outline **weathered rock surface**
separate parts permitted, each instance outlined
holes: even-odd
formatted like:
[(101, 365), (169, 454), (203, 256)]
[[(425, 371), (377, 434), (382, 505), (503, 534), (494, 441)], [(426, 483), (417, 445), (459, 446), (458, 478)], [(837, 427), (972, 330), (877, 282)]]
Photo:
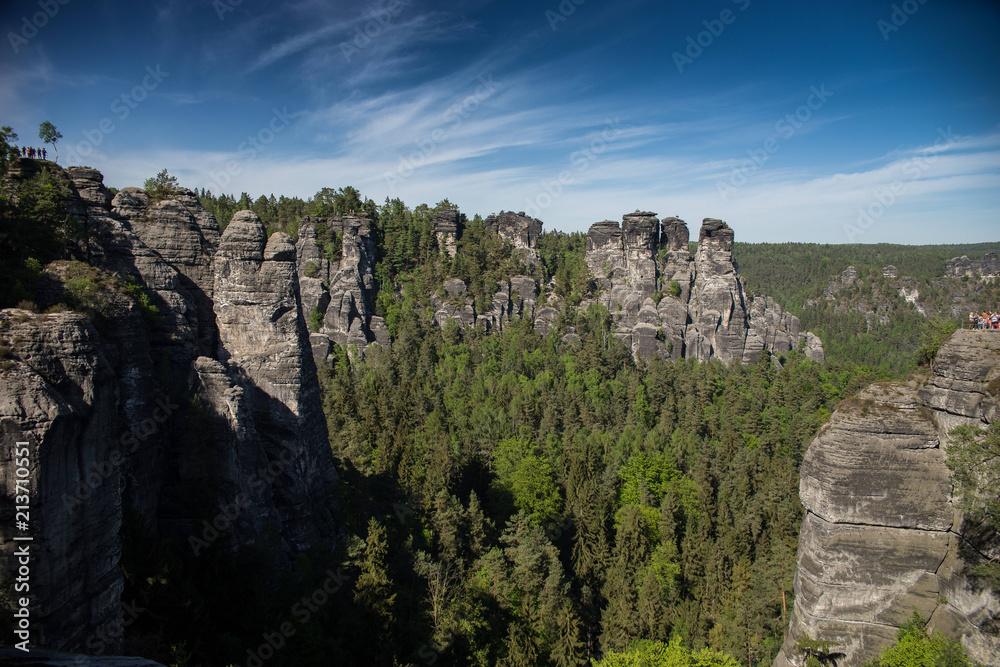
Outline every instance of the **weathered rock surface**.
[(450, 257), (454, 257), (457, 251), (457, 241), (461, 234), (461, 230), (466, 218), (456, 209), (445, 209), (434, 214), (432, 222), (434, 232), (436, 236), (439, 248), (446, 252)]
[(535, 250), (538, 238), (542, 231), (543, 223), (539, 220), (528, 216), (523, 212), (517, 213), (502, 211), (498, 214), (488, 216), (484, 221), (484, 226), (511, 242), (516, 249)]
[[(388, 347), (389, 340), (383, 319), (375, 315), (375, 251), (370, 224), (367, 218), (347, 215), (327, 218), (306, 217), (300, 222), (296, 261), (300, 285), (303, 310), (307, 318), (316, 310), (322, 319), (318, 333), (327, 337), (330, 342), (354, 347), (362, 357), (366, 347), (373, 342)], [(332, 243), (340, 243), (340, 261), (331, 261), (321, 253), (319, 246), (320, 231), (330, 237)], [(319, 344), (313, 348), (319, 352), (325, 347)]]
[(963, 256), (945, 261), (945, 275), (949, 276), (958, 277), (966, 276), (987, 278), (988, 277), (996, 277), (1000, 272), (1000, 258), (997, 253), (986, 253), (982, 261), (976, 261), (970, 260), (968, 256)]
[[(92, 266), (62, 261), (49, 264), (38, 304), (43, 308), (65, 300), (63, 283), (77, 275), (101, 283), (96, 326), (83, 314), (68, 312), (39, 315), (13, 309), (0, 312), (0, 337), (10, 354), (0, 361), (4, 382), (0, 390), (0, 449), (8, 462), (14, 460), (15, 442), (28, 441), (33, 544), (32, 577), (32, 642), (66, 652), (93, 650), (86, 640), (101, 636), (103, 649), (114, 652), (123, 627), (120, 532), (124, 506), (133, 507), (152, 535), (178, 538), (198, 553), (202, 522), (237, 501), (239, 510), (217, 540), (234, 550), (277, 534), (276, 567), (285, 566), (298, 552), (336, 538), (328, 494), (337, 478), (329, 448), (312, 351), (300, 299), (295, 247), (284, 233), (267, 238), (262, 223), (250, 212), (239, 213), (224, 236), (191, 191), (178, 191), (163, 201), (151, 202), (144, 191), (126, 187), (113, 200), (95, 169), (71, 168), (64, 173), (72, 195), (66, 206), (89, 233), (78, 251)], [(1, 466), (0, 578), (10, 580), (16, 472), (7, 464)], [(159, 313), (142, 312), (133, 295), (144, 291)], [(207, 488), (206, 507), (191, 503), (191, 488)]]
[(797, 348), (821, 364), (824, 358), (821, 341), (813, 334), (799, 331), (798, 318), (786, 313), (771, 299), (759, 297), (750, 302), (732, 259), (734, 232), (722, 220), (706, 219), (700, 229), (698, 250), (693, 259), (688, 248), (689, 233), (685, 222), (673, 217), (659, 221), (654, 213), (638, 212), (624, 216), (621, 226), (611, 220), (593, 224), (588, 232), (586, 263), (602, 288), (597, 299), (615, 317), (616, 333), (641, 359), (692, 357), (702, 360), (754, 362), (764, 353), (779, 355)]
[(515, 249), (517, 255), (525, 264), (533, 265), (538, 263), (539, 257), (536, 247), (538, 238), (542, 231), (543, 221), (528, 216), (523, 212), (517, 213), (502, 211), (498, 214), (488, 216), (484, 221), (484, 227), (493, 231), (501, 237), (511, 242)]
[[(468, 291), (468, 287), (461, 279), (449, 279), (444, 282), (444, 296), (432, 295), (430, 300), (431, 306), (434, 310), (434, 319), (438, 326), (445, 326), (448, 321), (455, 321), (461, 326), (481, 326), (487, 331), (501, 331), (510, 320), (516, 318), (526, 318), (537, 323), (536, 314), (540, 290), (537, 282), (529, 276), (516, 275), (500, 283), (488, 304), (480, 308), (478, 302)], [(550, 297), (550, 306), (554, 301), (554, 297)], [(547, 332), (547, 325), (542, 326)], [(554, 320), (555, 316), (548, 319)]]
[(250, 211), (236, 213), (223, 235), (215, 261), (215, 303), (220, 343), (218, 358), (247, 374), (254, 386), (255, 427), (261, 434), (269, 461), (291, 457), (292, 462), (282, 473), (280, 481), (273, 486), (282, 518), (282, 536), (295, 552), (304, 549), (334, 528), (326, 495), (337, 478), (329, 451), (326, 423), (321, 407), (312, 349), (298, 294), (295, 248), (286, 233), (276, 231), (268, 240), (263, 223)]
[[(122, 628), (120, 598), (124, 582), (119, 566), (121, 507), (117, 411), (119, 396), (113, 368), (103, 353), (100, 336), (84, 315), (73, 313), (35, 315), (19, 310), (0, 311), (0, 335), (12, 351), (11, 367), (4, 371), (0, 407), (2, 501), (0, 505), (0, 548), (7, 582), (16, 568), (15, 550), (27, 543), (31, 550), (31, 627), (40, 643), (57, 648), (75, 648), (96, 633), (120, 637)], [(15, 542), (15, 498), (26, 490), (18, 491), (15, 461), (27, 458), (32, 543)], [(90, 491), (85, 501), (72, 492), (82, 485)]]
[(874, 384), (840, 406), (808, 448), (801, 469), (800, 497), (806, 511), (801, 531), (795, 580), (795, 603), (788, 632), (775, 667), (801, 663), (793, 645), (805, 635), (833, 642), (836, 651), (844, 653), (841, 666), (861, 665), (895, 640), (896, 629), (909, 619), (914, 608), (929, 621), (928, 627), (960, 637), (972, 657), (986, 664), (1000, 663), (1000, 639), (995, 628), (1000, 616), (1000, 601), (987, 589), (968, 579), (962, 554), (968, 538), (952, 501), (950, 472), (945, 463), (949, 429), (964, 423), (985, 425), (996, 417), (997, 399), (987, 391), (988, 384), (1000, 376), (1000, 353), (996, 351), (998, 337), (988, 332), (958, 331), (941, 347), (930, 377), (921, 382)]
[[(203, 208), (192, 191), (184, 189), (167, 199), (151, 203), (145, 192), (137, 188), (124, 188), (112, 202), (112, 211), (130, 224), (131, 229), (147, 248), (154, 249), (160, 259), (176, 271), (180, 289), (172, 285), (166, 290), (184, 292), (193, 303), (199, 349), (200, 353), (209, 353), (216, 344), (212, 300), (213, 282), (212, 261), (220, 240), (220, 230), (214, 216)], [(166, 312), (175, 312), (177, 304), (167, 304)], [(174, 327), (167, 325), (165, 331), (175, 331)]]

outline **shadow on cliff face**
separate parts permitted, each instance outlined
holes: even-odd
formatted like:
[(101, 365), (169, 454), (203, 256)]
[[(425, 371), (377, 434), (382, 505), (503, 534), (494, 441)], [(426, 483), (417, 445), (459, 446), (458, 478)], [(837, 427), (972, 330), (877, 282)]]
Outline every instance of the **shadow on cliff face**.
[[(1000, 552), (1000, 534), (983, 524), (974, 524), (966, 519), (962, 523), (961, 534), (963, 538), (959, 546), (959, 554), (966, 565), (963, 573), (967, 576), (971, 588), (976, 592), (992, 589), (996, 594), (1000, 594), (1000, 564), (997, 559)], [(1000, 615), (991, 619), (988, 632), (1000, 635)]]

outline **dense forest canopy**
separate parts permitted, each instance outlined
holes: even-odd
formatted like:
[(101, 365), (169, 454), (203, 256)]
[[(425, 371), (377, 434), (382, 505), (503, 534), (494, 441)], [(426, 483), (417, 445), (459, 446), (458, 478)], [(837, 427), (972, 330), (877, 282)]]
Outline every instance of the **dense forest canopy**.
[[(773, 244), (735, 243), (734, 257), (751, 293), (772, 296), (786, 310), (799, 317), (803, 328), (821, 336), (828, 360), (859, 363), (879, 370), (886, 377), (903, 377), (920, 361), (913, 352), (938, 331), (957, 328), (965, 324), (969, 308), (994, 310), (1000, 303), (1000, 283), (944, 276), (945, 260), (966, 255), (973, 260), (981, 260), (986, 253), (1000, 251), (1000, 242), (969, 244), (914, 246), (887, 244), (824, 245), (795, 243)], [(850, 284), (841, 283), (841, 274), (850, 267), (855, 269), (858, 277)], [(883, 275), (883, 268), (894, 267), (898, 275)], [(828, 298), (831, 280), (838, 282), (835, 292)], [(909, 300), (901, 293), (903, 289), (910, 296)], [(912, 301), (918, 301), (923, 314)]]

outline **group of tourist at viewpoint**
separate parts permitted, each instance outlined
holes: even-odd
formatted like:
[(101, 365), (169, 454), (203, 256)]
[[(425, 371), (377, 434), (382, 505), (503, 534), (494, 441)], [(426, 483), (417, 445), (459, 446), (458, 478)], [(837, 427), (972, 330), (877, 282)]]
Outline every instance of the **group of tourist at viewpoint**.
[(978, 315), (974, 312), (970, 312), (969, 319), (970, 329), (1000, 329), (1000, 313), (996, 312), (989, 313), (985, 311)]

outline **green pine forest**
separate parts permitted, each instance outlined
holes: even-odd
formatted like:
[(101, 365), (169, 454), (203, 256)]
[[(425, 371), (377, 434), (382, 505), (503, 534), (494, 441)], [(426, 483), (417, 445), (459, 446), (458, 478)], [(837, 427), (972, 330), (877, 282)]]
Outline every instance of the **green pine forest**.
[[(303, 209), (315, 215), (364, 211), (376, 228), (378, 311), (389, 324), (394, 346), (352, 363), (350, 350), (338, 348), (333, 366), (320, 372), (331, 443), (344, 479), (339, 495), (347, 522), (344, 559), (357, 583), (353, 593), (333, 600), (337, 628), (321, 652), (354, 664), (576, 665), (604, 656), (603, 664), (639, 664), (660, 652), (681, 664), (770, 664), (781, 643), (790, 608), (799, 522), (798, 469), (805, 448), (836, 404), (872, 380), (903, 377), (925, 359), (942, 333), (961, 324), (945, 312), (952, 293), (986, 302), (1000, 298), (995, 287), (942, 278), (944, 260), (964, 254), (978, 260), (1000, 244), (937, 246), (824, 246), (805, 244), (738, 244), (733, 252), (752, 293), (771, 295), (822, 337), (829, 352), (825, 368), (792, 351), (779, 372), (770, 361), (747, 367), (690, 361), (638, 363), (611, 333), (611, 315), (601, 307), (577, 308), (596, 288), (583, 263), (586, 235), (545, 232), (538, 241), (541, 267), (520, 267), (511, 248), (483, 229), (479, 215), (468, 222), (453, 259), (436, 248), (430, 217), (450, 202), (410, 209), (397, 199), (378, 206), (351, 188), (323, 191)], [(500, 334), (434, 324), (428, 297), (450, 276), (463, 279), (479, 303), (488, 303), (498, 279), (525, 272), (553, 285), (540, 299), (557, 296), (568, 306), (552, 334), (542, 338), (527, 322), (515, 321)], [(880, 269), (888, 263), (919, 282), (931, 319), (903, 300)], [(271, 226), (294, 233), (299, 209), (285, 221), (272, 202), (244, 199)], [(860, 277), (831, 303), (822, 298), (828, 282), (851, 264)], [(861, 304), (888, 314), (888, 322), (869, 321), (850, 307)], [(581, 334), (579, 347), (560, 340), (568, 325)]]
[[(449, 202), (410, 208), (397, 199), (377, 205), (353, 188), (325, 189), (309, 199), (198, 194), (224, 227), (237, 209), (252, 208), (272, 230), (295, 234), (301, 216), (364, 211), (375, 229), (378, 314), (385, 316), (394, 343), (352, 362), (353, 350), (335, 346), (333, 365), (319, 370), (323, 404), (341, 482), (331, 498), (343, 526), (335, 553), (304, 553), (287, 573), (274, 572), (275, 544), (261, 544), (234, 554), (212, 546), (195, 561), (181, 540), (149, 534), (138, 517), (128, 516), (123, 531), (124, 600), (145, 611), (126, 621), (125, 651), (176, 665), (553, 665), (769, 665), (779, 649), (794, 600), (792, 586), (800, 521), (799, 468), (806, 446), (839, 403), (873, 380), (902, 377), (931, 355), (943, 332), (960, 324), (944, 307), (955, 295), (997, 305), (998, 288), (941, 279), (944, 259), (965, 253), (976, 260), (1000, 244), (949, 246), (738, 244), (734, 253), (751, 292), (770, 295), (823, 337), (828, 362), (822, 367), (797, 352), (746, 367), (688, 360), (637, 362), (612, 333), (612, 317), (602, 306), (580, 307), (596, 287), (584, 264), (585, 235), (546, 231), (539, 240), (540, 265), (523, 267), (510, 246), (485, 229), (478, 215), (468, 221), (453, 259), (437, 248), (430, 217)], [(541, 301), (557, 297), (567, 307), (545, 337), (517, 318), (499, 333), (434, 324), (429, 300), (447, 277), (463, 278), (473, 295), (492, 296), (499, 278), (529, 272), (546, 285)], [(8, 185), (0, 202), (5, 225), (26, 237), (33, 220), (60, 232), (39, 237), (37, 252), (1, 245), (8, 298), (27, 299), (43, 263), (72, 255), (73, 229), (55, 211), (61, 184), (47, 171), (23, 187), (38, 195), (18, 198)], [(888, 263), (939, 292), (927, 298), (935, 317), (926, 318), (895, 294), (879, 269)], [(861, 279), (827, 303), (822, 290), (850, 263)], [(860, 303), (885, 309), (889, 323), (872, 326), (853, 307)], [(321, 251), (336, 260), (338, 239), (320, 235)], [(164, 185), (164, 173), (145, 184), (152, 193)], [(579, 333), (579, 343), (561, 339), (570, 325)], [(920, 644), (919, 632), (911, 627), (900, 638)]]

